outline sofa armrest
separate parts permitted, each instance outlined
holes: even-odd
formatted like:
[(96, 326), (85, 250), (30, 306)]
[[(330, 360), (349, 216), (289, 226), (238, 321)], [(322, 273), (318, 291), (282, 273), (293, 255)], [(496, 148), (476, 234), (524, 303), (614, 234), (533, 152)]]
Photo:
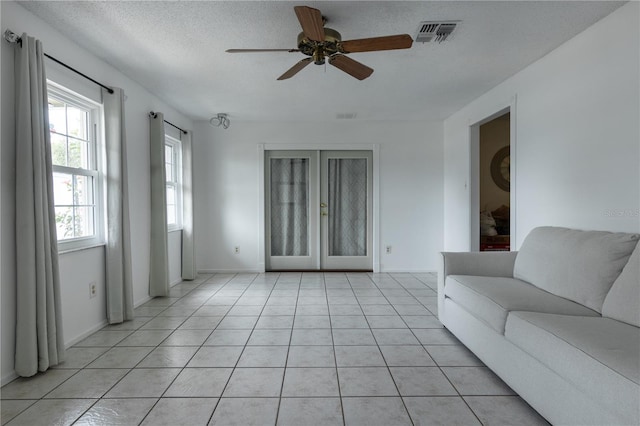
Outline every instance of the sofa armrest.
[(441, 265), (443, 276), (454, 275), (493, 276), (500, 277), (513, 277), (514, 264), (517, 252), (442, 252), (442, 261)]
[(447, 275), (465, 275), (486, 276), (505, 277), (512, 278), (517, 251), (512, 252), (441, 252), (442, 258), (439, 266), (438, 275), (438, 315), (442, 320), (442, 311), (444, 304), (444, 288)]

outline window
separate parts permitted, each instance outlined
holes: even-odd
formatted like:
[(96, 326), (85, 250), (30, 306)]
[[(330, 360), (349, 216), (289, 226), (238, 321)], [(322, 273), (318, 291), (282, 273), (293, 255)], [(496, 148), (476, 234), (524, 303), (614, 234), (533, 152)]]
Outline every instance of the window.
[(177, 230), (181, 228), (182, 212), (182, 189), (181, 166), (181, 144), (179, 140), (165, 134), (165, 160), (166, 182), (167, 216), (167, 220), (168, 230)]
[(100, 106), (60, 87), (48, 84), (48, 106), (52, 156), (54, 201), (58, 243), (61, 250), (73, 249), (91, 246), (102, 242), (101, 179), (97, 138)]

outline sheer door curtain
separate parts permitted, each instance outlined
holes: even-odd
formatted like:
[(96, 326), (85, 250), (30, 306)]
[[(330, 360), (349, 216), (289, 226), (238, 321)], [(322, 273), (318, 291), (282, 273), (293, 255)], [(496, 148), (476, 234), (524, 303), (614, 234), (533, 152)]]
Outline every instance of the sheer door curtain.
[(308, 212), (309, 162), (306, 158), (297, 159), (289, 158), (273, 158), (271, 162), (271, 252), (271, 256), (308, 256)]
[(328, 224), (329, 256), (366, 256), (367, 242), (367, 159), (329, 159), (328, 168), (328, 198), (329, 220)]

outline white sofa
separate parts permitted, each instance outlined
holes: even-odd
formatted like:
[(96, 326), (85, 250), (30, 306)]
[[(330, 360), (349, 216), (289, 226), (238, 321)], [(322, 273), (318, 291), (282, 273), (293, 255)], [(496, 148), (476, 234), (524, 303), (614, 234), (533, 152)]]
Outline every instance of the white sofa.
[(502, 252), (442, 253), (442, 262), (438, 277), (438, 316), (443, 325), (548, 421), (556, 425), (639, 425), (640, 421), (640, 256), (639, 234), (584, 231), (553, 227), (541, 227), (531, 231), (518, 252)]

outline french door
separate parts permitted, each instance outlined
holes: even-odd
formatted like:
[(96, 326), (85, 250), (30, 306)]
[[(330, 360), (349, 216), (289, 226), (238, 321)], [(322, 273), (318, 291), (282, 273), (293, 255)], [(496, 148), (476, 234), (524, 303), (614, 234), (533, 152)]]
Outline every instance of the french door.
[(372, 151), (267, 151), (265, 157), (265, 198), (266, 270), (372, 270), (373, 263), (372, 248)]

